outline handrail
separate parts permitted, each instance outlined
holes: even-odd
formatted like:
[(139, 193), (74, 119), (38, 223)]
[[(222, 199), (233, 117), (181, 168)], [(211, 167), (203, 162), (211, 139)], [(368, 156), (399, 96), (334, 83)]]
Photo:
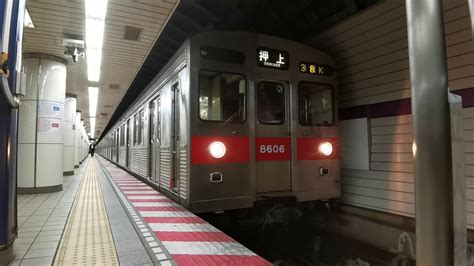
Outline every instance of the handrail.
[(20, 100), (11, 93), (10, 87), (8, 83), (8, 70), (3, 68), (3, 65), (8, 58), (8, 48), (10, 29), (10, 22), (12, 10), (12, 1), (7, 0), (5, 7), (5, 15), (3, 19), (3, 26), (0, 30), (1, 30), (0, 34), (0, 46), (1, 58), (0, 60), (2, 69), (0, 69), (1, 80), (0, 84), (1, 88), (0, 89), (3, 93), (7, 101), (11, 107), (15, 109), (19, 108)]
[(9, 86), (7, 77), (5, 73), (1, 73), (1, 90), (5, 96), (6, 99), (10, 106), (15, 109), (19, 108), (20, 104), (20, 100), (12, 94)]

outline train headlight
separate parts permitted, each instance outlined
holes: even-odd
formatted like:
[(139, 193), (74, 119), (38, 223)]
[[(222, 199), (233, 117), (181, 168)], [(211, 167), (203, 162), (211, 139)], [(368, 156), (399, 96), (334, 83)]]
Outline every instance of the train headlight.
[(319, 145), (319, 151), (326, 156), (330, 156), (331, 155), (333, 151), (333, 147), (331, 143), (327, 142), (324, 142)]
[(208, 150), (211, 156), (217, 159), (221, 158), (225, 155), (226, 151), (226, 147), (225, 147), (224, 143), (223, 143), (219, 141), (214, 141), (216, 142), (212, 142), (208, 147)]

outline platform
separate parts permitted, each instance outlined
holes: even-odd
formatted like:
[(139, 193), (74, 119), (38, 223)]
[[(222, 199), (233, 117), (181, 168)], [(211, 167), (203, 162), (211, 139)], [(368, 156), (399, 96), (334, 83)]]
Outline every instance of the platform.
[(73, 176), (65, 177), (64, 190), (60, 192), (31, 195), (21, 195), (18, 202), (19, 208), (19, 237), (15, 243), (15, 260), (9, 265), (71, 265), (75, 264), (130, 265), (272, 265), (268, 262), (191, 212), (105, 159), (98, 157), (87, 159)]
[(181, 265), (271, 265), (271, 264), (205, 221), (149, 186), (108, 161), (101, 158), (100, 161), (112, 181), (117, 193), (128, 211), (129, 216), (133, 219), (134, 225), (140, 232), (157, 259), (164, 262), (169, 261)]

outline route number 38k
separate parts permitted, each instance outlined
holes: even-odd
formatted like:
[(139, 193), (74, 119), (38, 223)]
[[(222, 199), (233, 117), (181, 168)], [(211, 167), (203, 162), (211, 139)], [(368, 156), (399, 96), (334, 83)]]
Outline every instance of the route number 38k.
[(285, 146), (283, 145), (260, 145), (259, 148), (259, 152), (263, 154), (267, 153), (270, 154), (274, 153), (278, 154), (278, 153), (282, 154), (285, 153)]

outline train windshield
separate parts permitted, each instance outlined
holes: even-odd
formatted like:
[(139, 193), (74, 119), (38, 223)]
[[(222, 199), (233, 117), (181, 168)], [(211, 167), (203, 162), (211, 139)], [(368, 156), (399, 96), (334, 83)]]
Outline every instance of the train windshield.
[(212, 71), (201, 71), (199, 77), (199, 115), (202, 120), (213, 121), (221, 121), (225, 123), (234, 122), (241, 122), (245, 121), (246, 81), (244, 75), (223, 73)]
[(334, 115), (333, 108), (333, 93), (331, 85), (306, 82), (301, 82), (299, 85), (299, 120), (301, 125), (308, 126), (329, 126), (333, 124), (334, 120), (333, 115)]
[(265, 124), (283, 124), (285, 121), (285, 90), (282, 84), (273, 82), (259, 82), (257, 89), (257, 118), (260, 123)]

